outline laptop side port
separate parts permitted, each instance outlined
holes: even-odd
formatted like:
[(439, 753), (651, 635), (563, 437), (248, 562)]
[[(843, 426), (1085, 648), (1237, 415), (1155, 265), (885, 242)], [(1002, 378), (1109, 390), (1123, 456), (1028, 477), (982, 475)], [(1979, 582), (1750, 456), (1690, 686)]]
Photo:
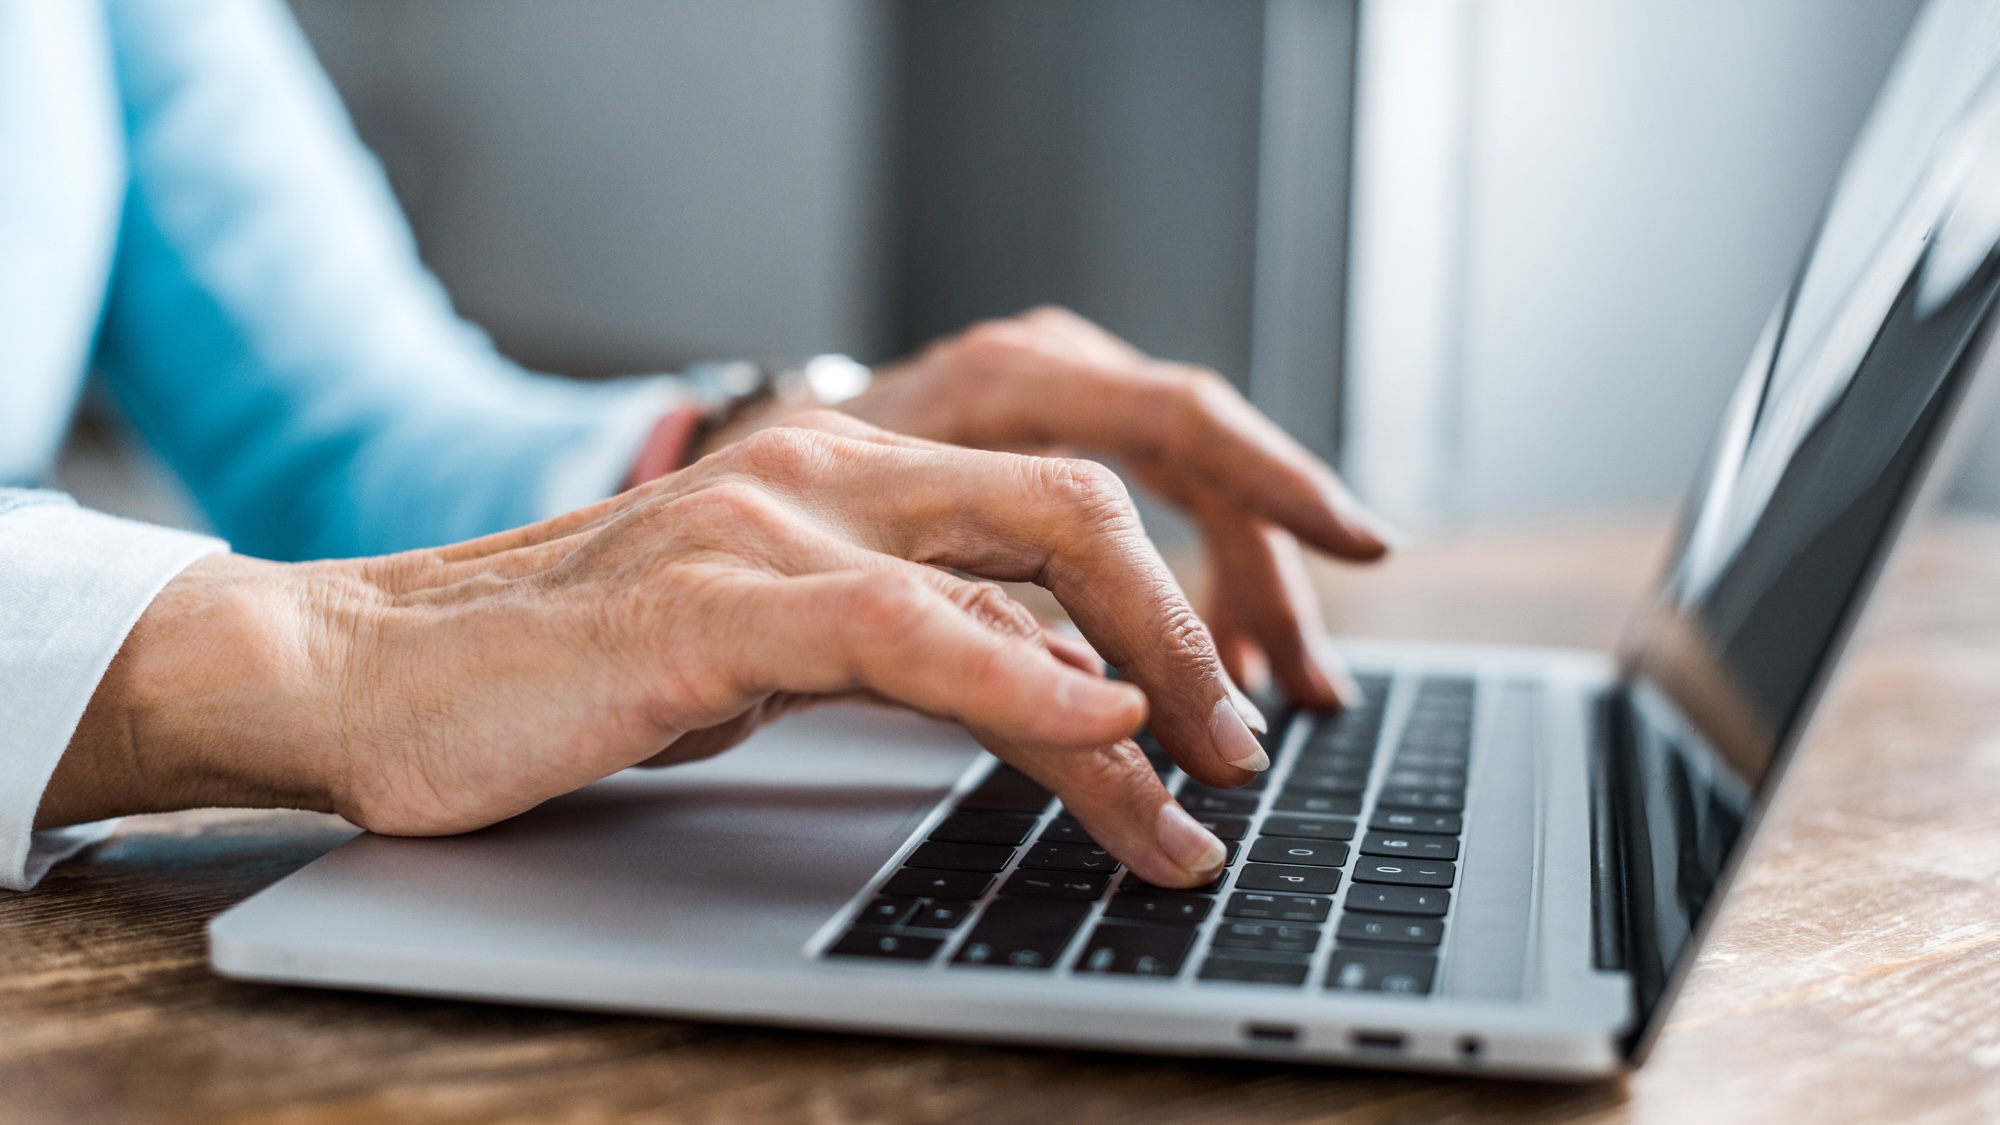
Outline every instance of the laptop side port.
[(1252, 1043), (1264, 1045), (1296, 1045), (1302, 1036), (1297, 1025), (1268, 1023), (1250, 1023), (1243, 1026), (1243, 1033), (1245, 1038)]
[(1463, 1035), (1458, 1038), (1455, 1045), (1460, 1062), (1464, 1065), (1475, 1066), (1480, 1063), (1483, 1053), (1483, 1039), (1473, 1035)]
[(1377, 1051), (1400, 1052), (1406, 1047), (1407, 1036), (1400, 1032), (1372, 1030), (1356, 1030), (1350, 1033), (1350, 1041), (1352, 1046), (1358, 1049)]

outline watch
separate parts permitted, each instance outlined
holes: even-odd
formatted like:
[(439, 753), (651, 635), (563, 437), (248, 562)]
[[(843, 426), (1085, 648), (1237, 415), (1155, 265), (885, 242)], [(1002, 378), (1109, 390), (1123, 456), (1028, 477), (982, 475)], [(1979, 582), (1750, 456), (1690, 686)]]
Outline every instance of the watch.
[(793, 366), (775, 367), (744, 360), (695, 364), (682, 377), (704, 412), (689, 439), (689, 450), (700, 448), (709, 437), (733, 423), (749, 410), (773, 399), (828, 407), (863, 394), (873, 384), (873, 369), (844, 354), (824, 353)]

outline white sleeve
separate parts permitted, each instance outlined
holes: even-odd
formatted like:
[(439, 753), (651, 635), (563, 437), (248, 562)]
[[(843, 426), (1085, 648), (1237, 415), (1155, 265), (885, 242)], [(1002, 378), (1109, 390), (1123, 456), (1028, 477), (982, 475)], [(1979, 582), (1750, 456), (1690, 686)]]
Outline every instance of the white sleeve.
[(110, 833), (115, 820), (36, 833), (32, 825), (44, 790), (95, 689), (134, 624), (163, 586), (197, 558), (229, 549), (220, 540), (111, 517), (79, 508), (61, 493), (0, 488), (0, 732), (0, 889), (27, 890), (56, 862)]

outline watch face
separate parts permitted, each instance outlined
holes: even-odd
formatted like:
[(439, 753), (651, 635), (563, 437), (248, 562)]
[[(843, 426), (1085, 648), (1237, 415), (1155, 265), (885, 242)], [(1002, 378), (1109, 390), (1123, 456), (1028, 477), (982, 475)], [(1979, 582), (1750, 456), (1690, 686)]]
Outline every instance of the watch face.
[(807, 387), (819, 402), (830, 405), (850, 399), (866, 391), (872, 383), (873, 373), (869, 367), (847, 356), (838, 354), (822, 354), (811, 358), (803, 365), (802, 374)]

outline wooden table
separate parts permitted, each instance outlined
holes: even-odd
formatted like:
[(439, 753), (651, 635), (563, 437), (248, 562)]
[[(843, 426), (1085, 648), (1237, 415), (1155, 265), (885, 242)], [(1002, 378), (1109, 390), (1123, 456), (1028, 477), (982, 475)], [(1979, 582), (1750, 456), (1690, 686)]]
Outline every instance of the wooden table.
[[(113, 839), (27, 895), (0, 895), (0, 1119), (11, 1121), (470, 1121), (1131, 1122), (1746, 1121), (1983, 1121), (2000, 1117), (2000, 678), (2000, 525), (1957, 522), (1929, 530), (1901, 562), (1649, 1067), (1627, 1080), (1565, 1086), (899, 1041), (225, 983), (207, 972), (201, 926), (217, 912), (338, 843), (350, 830), (331, 818), (295, 813), (196, 813), (134, 819)], [(1609, 646), (1662, 549), (1657, 522), (1603, 528), (1462, 538), (1416, 548), (1379, 573), (1328, 573), (1329, 614), (1346, 632)]]

